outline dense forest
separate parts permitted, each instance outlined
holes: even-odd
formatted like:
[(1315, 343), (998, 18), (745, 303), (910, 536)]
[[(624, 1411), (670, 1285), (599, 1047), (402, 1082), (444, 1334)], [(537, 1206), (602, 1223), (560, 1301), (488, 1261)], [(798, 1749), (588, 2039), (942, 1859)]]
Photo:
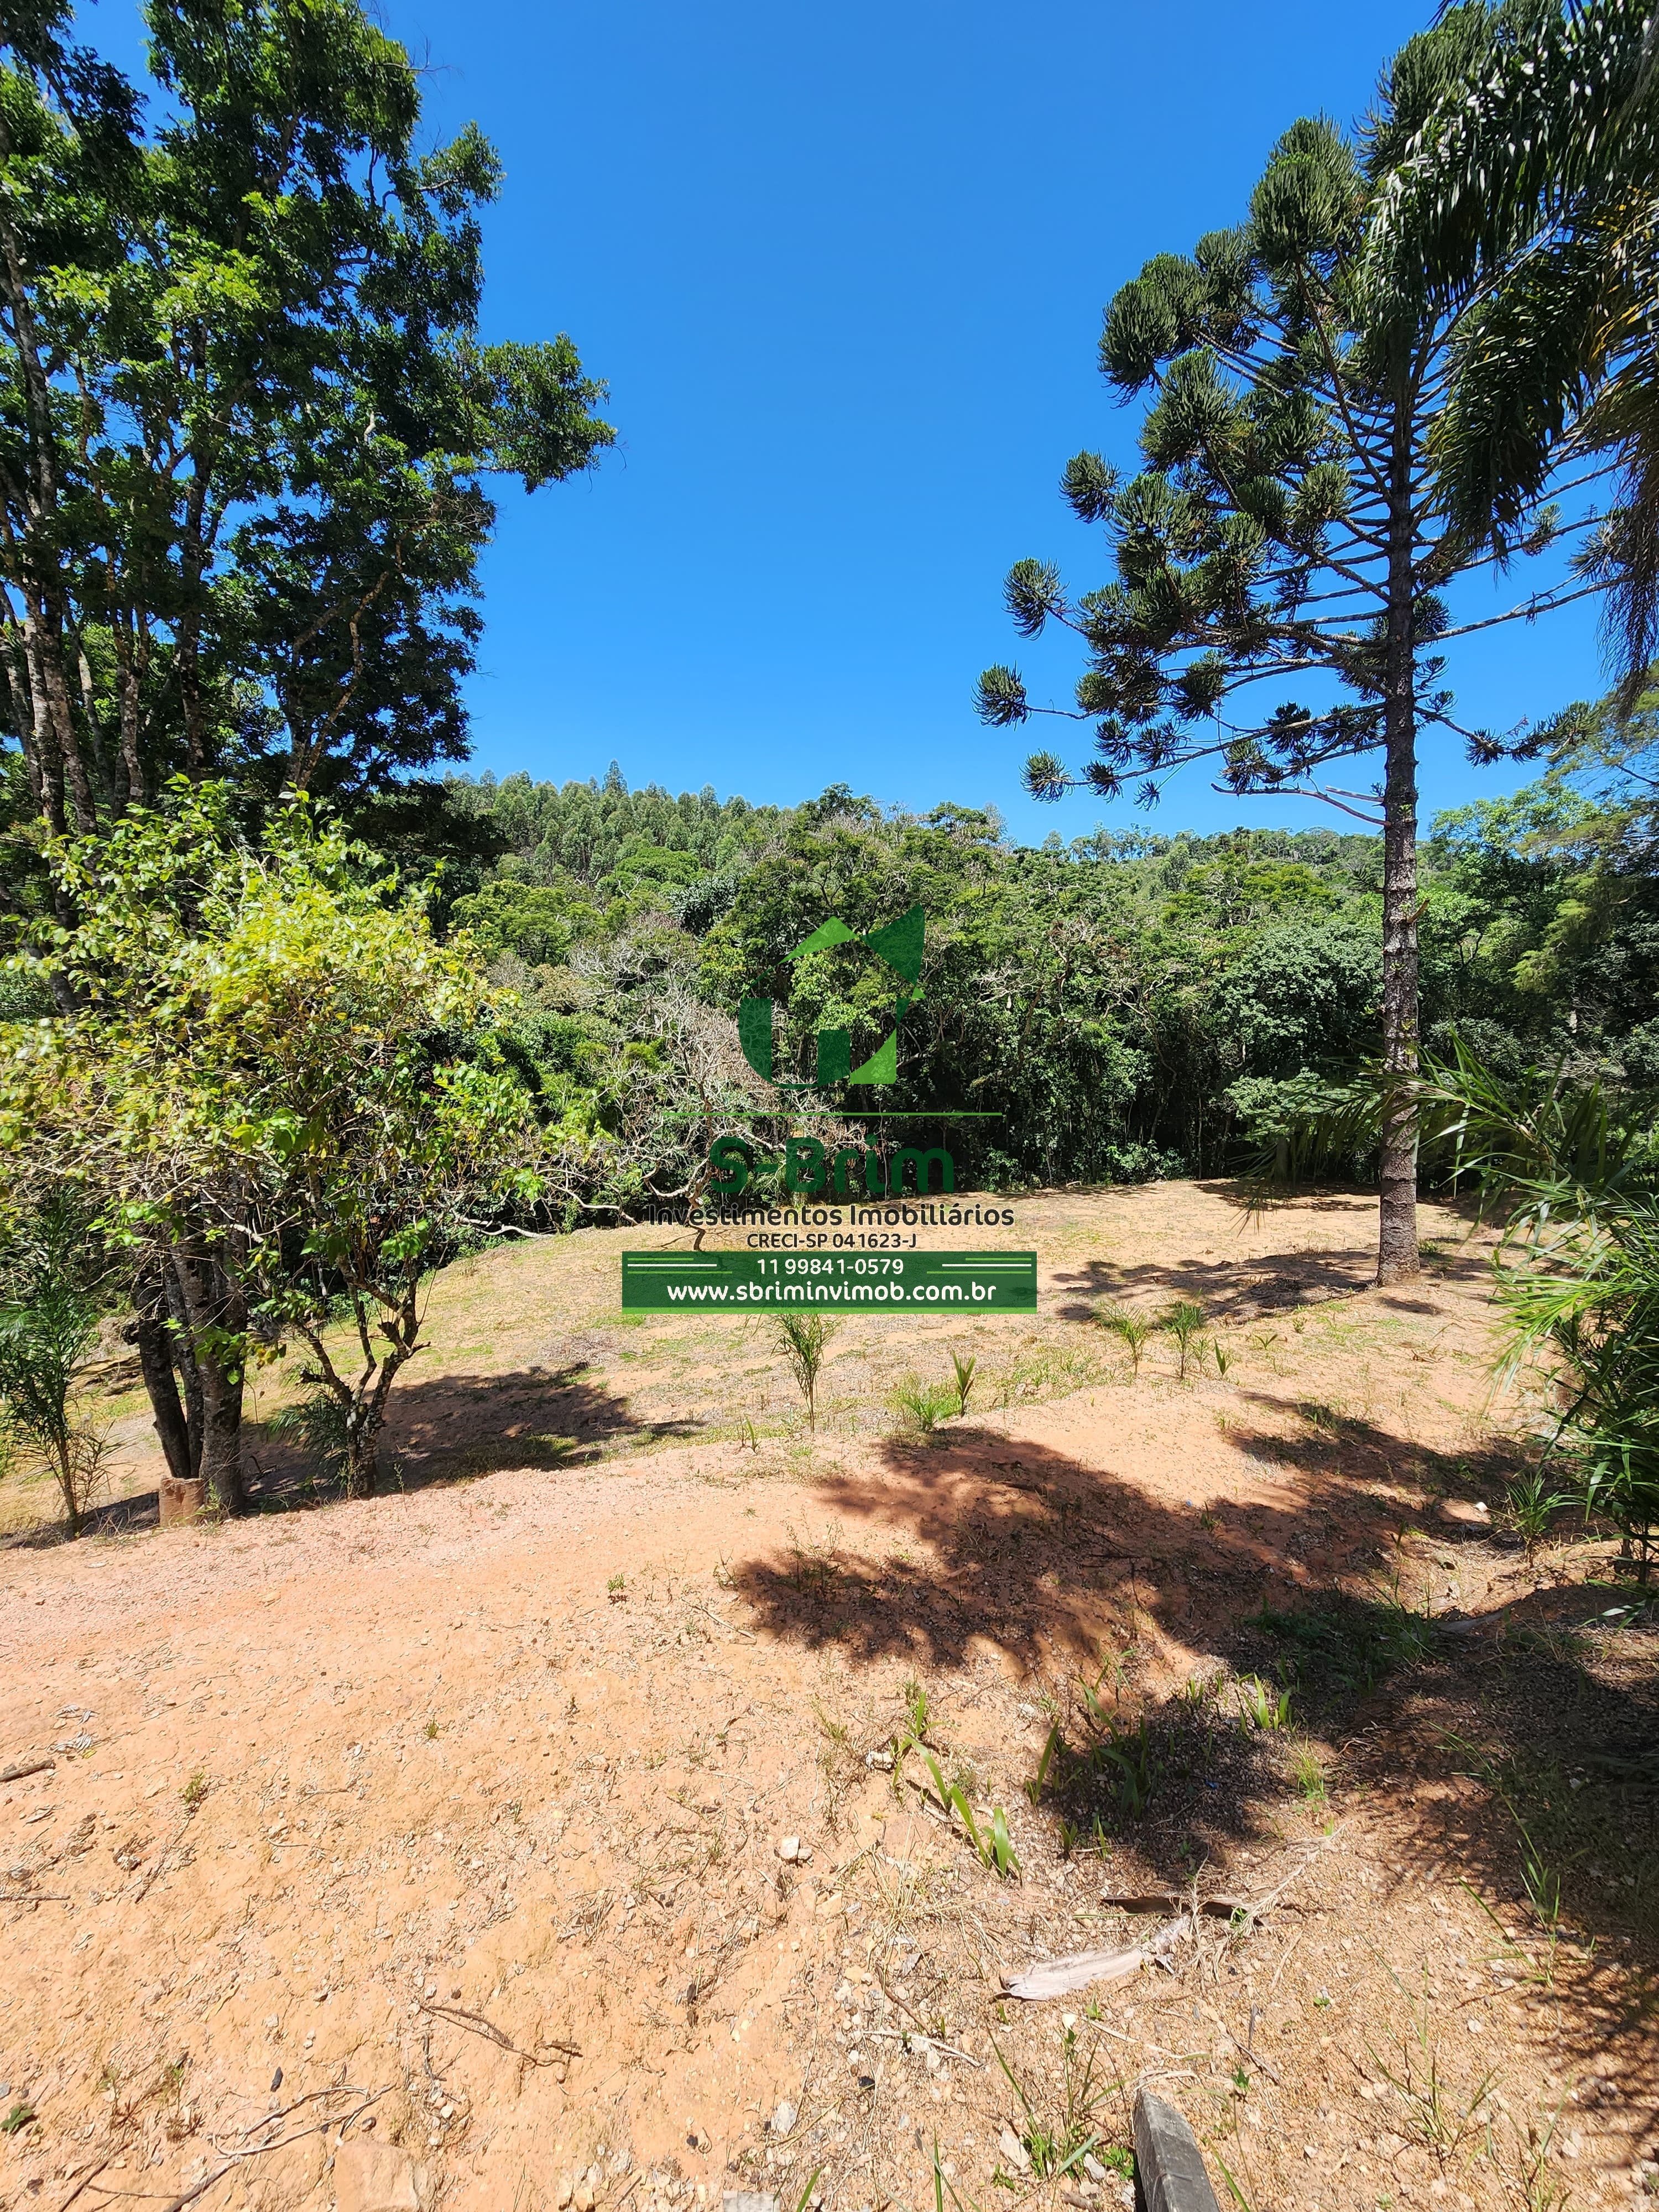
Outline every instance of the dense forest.
[[(898, 1086), (847, 1095), (845, 1108), (966, 1109), (998, 1118), (951, 1122), (951, 1146), (965, 1178), (993, 1188), (1210, 1173), (1237, 1166), (1377, 1052), (1382, 840), (1340, 830), (1239, 829), (1213, 836), (1103, 833), (1032, 849), (1011, 843), (994, 811), (946, 802), (915, 816), (837, 787), (788, 810), (629, 786), (615, 767), (603, 783), (453, 778), (446, 788), (475, 849), (496, 848), (447, 910), (518, 1001), (508, 1045), (567, 1163), (567, 1203), (622, 1208), (692, 1187), (710, 1129), (762, 1091), (737, 1049), (734, 1013), (751, 991), (775, 997), (784, 1060), (807, 1078), (817, 1030), (845, 1025), (867, 1050), (891, 1012), (882, 981), (853, 946), (787, 957), (830, 915), (863, 933), (921, 902), (928, 919), (921, 1002), (905, 1021)], [(1596, 716), (1580, 709), (1558, 724), (1557, 764), (1528, 791), (1440, 817), (1425, 844), (1421, 889), (1425, 1042), (1443, 1057), (1456, 1036), (1503, 1077), (1540, 1064), (1645, 1084), (1659, 1077), (1659, 886), (1648, 841), (1608, 811), (1607, 778), (1629, 795), (1653, 732), (1641, 717), (1609, 763)]]

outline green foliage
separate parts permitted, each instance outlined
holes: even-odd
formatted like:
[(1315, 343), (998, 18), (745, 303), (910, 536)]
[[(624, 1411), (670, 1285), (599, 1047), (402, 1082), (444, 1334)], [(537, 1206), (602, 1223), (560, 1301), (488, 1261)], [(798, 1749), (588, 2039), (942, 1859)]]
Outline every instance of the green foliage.
[(959, 1396), (948, 1383), (926, 1383), (915, 1375), (907, 1375), (893, 1388), (892, 1402), (904, 1425), (921, 1437), (933, 1437), (940, 1421), (959, 1409)]
[(1153, 1332), (1154, 1322), (1130, 1309), (1114, 1305), (1101, 1315), (1102, 1325), (1121, 1340), (1130, 1356), (1133, 1373), (1138, 1376), (1141, 1358), (1146, 1342)]
[[(859, 1051), (890, 1031), (893, 1006), (870, 960), (848, 946), (787, 957), (832, 913), (867, 931), (921, 902), (929, 918), (921, 1001), (906, 1017), (894, 1108), (957, 1107), (1000, 1116), (950, 1127), (962, 1185), (996, 1188), (1224, 1170), (1259, 1143), (1289, 1138), (1380, 1042), (1380, 844), (1358, 833), (1241, 830), (1214, 837), (1098, 835), (1033, 852), (1008, 846), (993, 817), (954, 805), (907, 817), (836, 792), (785, 815), (702, 795), (629, 791), (618, 774), (600, 785), (450, 784), (456, 810), (511, 849), (455, 915), (521, 1005), (503, 1038), (558, 1151), (567, 1218), (590, 1208), (633, 1212), (656, 1192), (703, 1191), (710, 1136), (730, 1132), (775, 1155), (785, 1125), (737, 1049), (732, 1018), (745, 995), (773, 997), (779, 1070), (811, 1073), (819, 1028), (847, 1027)], [(1433, 1041), (1470, 1030), (1516, 1065), (1558, 1048), (1612, 1060), (1641, 1054), (1659, 983), (1659, 881), (1639, 867), (1620, 875), (1617, 904), (1591, 927), (1570, 921), (1585, 861), (1579, 848), (1536, 844), (1503, 812), (1449, 817), (1425, 848), (1419, 890), (1425, 1025)], [(653, 839), (665, 857), (695, 852), (703, 872), (691, 884), (620, 865)], [(1360, 1132), (1339, 1171), (1369, 1173), (1376, 1136)], [(1558, 962), (1560, 979), (1541, 992), (1528, 979), (1540, 957)], [(858, 1139), (856, 1090), (848, 1095), (848, 1139)]]
[(957, 1417), (965, 1416), (977, 1368), (977, 1358), (970, 1354), (966, 1356), (953, 1349), (951, 1353), (953, 1371), (954, 1401), (952, 1410)]
[(264, 1423), (267, 1433), (278, 1441), (295, 1443), (310, 1456), (318, 1480), (327, 1485), (343, 1481), (351, 1456), (346, 1407), (333, 1392), (313, 1389), (301, 1399), (278, 1408)]
[(41, 931), (35, 965), (65, 988), (76, 1012), (49, 1023), (12, 1024), (0, 1036), (0, 1164), (15, 1188), (48, 1173), (85, 1191), (113, 1242), (159, 1264), (184, 1251), (217, 1268), (238, 1293), (208, 1333), (219, 1356), (243, 1364), (294, 1332), (307, 1347), (307, 1378), (335, 1397), (345, 1424), (347, 1487), (372, 1488), (388, 1388), (418, 1343), (424, 1282), (463, 1238), (538, 1196), (538, 1144), (525, 1091), (493, 1046), (500, 1005), (460, 942), (438, 945), (422, 906), (336, 831), (319, 829), (300, 800), (274, 814), (257, 847), (242, 843), (229, 828), (221, 793), (180, 791), (167, 813), (134, 810), (107, 836), (69, 842), (54, 853), (54, 873), (79, 921), (73, 931)]
[(1181, 1300), (1174, 1302), (1161, 1317), (1159, 1326), (1174, 1336), (1177, 1346), (1180, 1379), (1186, 1381), (1189, 1362), (1194, 1357), (1195, 1347), (1201, 1352), (1198, 1334), (1203, 1324), (1203, 1309), (1193, 1301)]
[(0, 33), (0, 195), (8, 209), (0, 368), (9, 396), (0, 491), (6, 637), (19, 698), (11, 726), (28, 761), (43, 830), (87, 835), (161, 791), (172, 773), (232, 775), (250, 808), (283, 786), (362, 795), (467, 749), (461, 683), (474, 664), (476, 564), (494, 520), (486, 482), (508, 474), (532, 489), (586, 467), (613, 438), (570, 341), (481, 343), (481, 211), (500, 188), (500, 163), (475, 125), (423, 151), (416, 69), (355, 0), (322, 0), (297, 11), (262, 0), (229, 10), (208, 0), (161, 0), (149, 12), (150, 85), (136, 85), (87, 51), (66, 47), (54, 15)]
[(1282, 1669), (1316, 1699), (1369, 1693), (1396, 1670), (1421, 1663), (1436, 1648), (1433, 1621), (1402, 1605), (1393, 1594), (1369, 1600), (1334, 1595), (1305, 1609), (1285, 1611), (1264, 1605), (1255, 1623), (1274, 1638), (1282, 1650)]
[(107, 1271), (82, 1198), (71, 1186), (49, 1183), (36, 1203), (13, 1220), (0, 1246), (0, 1438), (8, 1454), (47, 1468), (58, 1486), (70, 1536), (78, 1536), (100, 1473), (103, 1437), (75, 1407), (76, 1386), (95, 1342), (108, 1294)]
[(993, 1807), (988, 1821), (982, 1826), (974, 1814), (964, 1787), (958, 1782), (946, 1782), (936, 1757), (926, 1753), (923, 1760), (929, 1774), (937, 1802), (948, 1817), (957, 1819), (982, 1866), (1004, 1881), (1019, 1874), (1020, 1863), (1008, 1832), (1005, 1811), (1001, 1807)]
[(1291, 1725), (1291, 1692), (1285, 1688), (1271, 1686), (1258, 1675), (1241, 1677), (1237, 1684), (1242, 1721), (1247, 1728), (1266, 1732), (1279, 1731)]
[(839, 1323), (824, 1315), (786, 1313), (777, 1316), (775, 1322), (776, 1340), (786, 1357), (806, 1403), (810, 1431), (815, 1431), (818, 1381), (830, 1342), (838, 1330)]

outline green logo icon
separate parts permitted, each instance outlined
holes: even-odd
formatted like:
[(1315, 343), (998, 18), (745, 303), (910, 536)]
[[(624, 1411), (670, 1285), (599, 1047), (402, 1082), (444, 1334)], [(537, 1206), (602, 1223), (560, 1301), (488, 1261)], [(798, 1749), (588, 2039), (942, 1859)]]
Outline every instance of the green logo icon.
[[(844, 1029), (817, 1032), (816, 1077), (811, 1083), (778, 1083), (781, 1089), (812, 1090), (837, 1085), (891, 1085), (897, 1080), (898, 1032), (906, 1013), (922, 996), (919, 983), (925, 939), (925, 914), (919, 902), (891, 924), (862, 936), (837, 917), (827, 921), (787, 957), (793, 962), (817, 951), (844, 944), (858, 944), (878, 957), (896, 977), (893, 1031), (856, 1069), (851, 1064), (851, 1033)], [(779, 1081), (773, 1074), (773, 1001), (747, 997), (740, 1006), (738, 1022), (740, 1046), (750, 1066), (768, 1081)]]

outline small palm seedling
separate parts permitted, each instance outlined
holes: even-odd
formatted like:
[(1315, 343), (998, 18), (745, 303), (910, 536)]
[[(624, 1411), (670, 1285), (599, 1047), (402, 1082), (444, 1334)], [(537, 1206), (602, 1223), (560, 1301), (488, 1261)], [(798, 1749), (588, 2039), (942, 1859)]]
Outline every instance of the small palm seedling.
[(1186, 1381), (1189, 1362), (1193, 1360), (1204, 1317), (1202, 1308), (1192, 1301), (1182, 1300), (1173, 1303), (1164, 1317), (1162, 1326), (1176, 1339), (1180, 1380)]
[(1243, 1722), (1249, 1728), (1266, 1732), (1279, 1731), (1291, 1725), (1291, 1690), (1272, 1687), (1256, 1674), (1241, 1678), (1237, 1685)]
[(1210, 1348), (1214, 1358), (1218, 1376), (1224, 1380), (1229, 1371), (1234, 1355), (1226, 1349), (1218, 1337), (1211, 1340)]
[(317, 1389), (301, 1399), (275, 1411), (265, 1422), (266, 1431), (272, 1438), (297, 1444), (313, 1460), (313, 1488), (342, 1480), (349, 1461), (350, 1443), (346, 1408), (331, 1391)]
[(926, 1692), (913, 1677), (906, 1681), (903, 1690), (906, 1708), (904, 1723), (891, 1738), (891, 1787), (896, 1796), (900, 1793), (905, 1759), (912, 1750), (926, 1747), (929, 1717), (929, 1705)]
[(819, 1376), (827, 1352), (827, 1346), (838, 1325), (824, 1316), (786, 1314), (777, 1318), (777, 1337), (807, 1405), (809, 1431), (816, 1431), (816, 1401)]
[(1107, 1310), (1101, 1317), (1103, 1326), (1123, 1342), (1131, 1359), (1133, 1375), (1137, 1377), (1145, 1344), (1152, 1332), (1153, 1324), (1144, 1316), (1127, 1308), (1116, 1306)]
[(977, 1364), (976, 1357), (970, 1355), (965, 1357), (952, 1349), (951, 1357), (954, 1376), (956, 1402), (954, 1410), (958, 1418), (966, 1414)]
[(892, 1403), (904, 1426), (921, 1438), (932, 1437), (940, 1422), (956, 1409), (956, 1394), (949, 1384), (927, 1384), (913, 1375), (905, 1376), (894, 1389)]
[(1146, 1720), (1144, 1715), (1134, 1730), (1114, 1724), (1107, 1739), (1092, 1748), (1091, 1759), (1112, 1769), (1114, 1791), (1121, 1811), (1132, 1818), (1141, 1818), (1150, 1803), (1156, 1775), (1156, 1762)]
[(1054, 1722), (1049, 1729), (1035, 1776), (1027, 1780), (1024, 1786), (1029, 1799), (1034, 1807), (1039, 1804), (1057, 1756), (1063, 1758), (1066, 1750), (1059, 1722)]
[(1509, 1485), (1505, 1494), (1510, 1525), (1523, 1541), (1528, 1557), (1549, 1537), (1555, 1513), (1571, 1501), (1566, 1496), (1548, 1491), (1542, 1471), (1538, 1468)]

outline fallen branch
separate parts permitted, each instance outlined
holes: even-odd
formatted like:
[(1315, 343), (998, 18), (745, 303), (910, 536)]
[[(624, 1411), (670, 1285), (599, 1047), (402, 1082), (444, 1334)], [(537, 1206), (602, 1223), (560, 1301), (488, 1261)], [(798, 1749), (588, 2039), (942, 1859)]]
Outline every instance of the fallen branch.
[(55, 1759), (51, 1757), (41, 1757), (33, 1759), (16, 1763), (0, 1771), (0, 1785), (27, 1778), (39, 1772), (55, 1768)]
[(111, 2158), (106, 2158), (88, 2171), (82, 2179), (59, 2209), (59, 2212), (70, 2212), (70, 2209), (86, 2189), (112, 2162)]
[(1097, 1982), (1125, 1978), (1153, 1963), (1167, 1963), (1170, 1953), (1195, 1931), (1195, 1923), (1190, 1915), (1183, 1914), (1170, 1923), (1146, 1944), (1126, 1949), (1079, 1953), (1038, 1965), (1013, 1979), (1005, 1978), (1001, 1995), (1023, 2002), (1038, 2002), (1065, 1995)]
[(1194, 1893), (1129, 1893), (1104, 1899), (1127, 1911), (1158, 1910), (1175, 1905), (1180, 1914), (1147, 1942), (1129, 1948), (1077, 1954), (1036, 1966), (1012, 1980), (1005, 1979), (1002, 1995), (1024, 2002), (1035, 2002), (1067, 1994), (1093, 1983), (1126, 1978), (1152, 1963), (1170, 1966), (1170, 1954), (1184, 1941), (1196, 1936), (1200, 1916), (1225, 1917), (1232, 1923), (1243, 1915), (1241, 1934), (1249, 1934), (1282, 1900), (1285, 1893), (1341, 1832), (1339, 1828), (1318, 1841), (1275, 1887), (1258, 1901), (1222, 1896), (1200, 1900)]
[[(1280, 2087), (1284, 2087), (1283, 2079), (1267, 2059), (1254, 2052), (1252, 2043), (1241, 2039), (1216, 2008), (1206, 2004), (1202, 2008), (1211, 2019), (1230, 2039), (1250, 2065), (1262, 2069)], [(1257, 2015), (1253, 2008), (1251, 2017), (1252, 2029)]]
[[(364, 2112), (391, 2092), (392, 2085), (366, 2096), (344, 2084), (332, 2089), (312, 2093), (286, 2110), (290, 2112), (314, 2099), (339, 2095), (359, 2095), (363, 2100), (340, 2120), (328, 2118), (267, 2144), (254, 2145), (227, 2154), (222, 2152), (223, 2165), (161, 2208), (161, 2212), (183, 2212), (248, 2159), (261, 2156), (337, 2126), (343, 2133)], [(269, 2116), (263, 2126), (287, 2116), (285, 2112)]]
[(580, 2057), (583, 2054), (578, 2046), (561, 2041), (550, 2041), (544, 2047), (559, 2055), (556, 2057), (544, 2057), (515, 2045), (501, 2031), (484, 2017), (460, 2008), (430, 2002), (420, 1996), (416, 2000), (421, 2009), (434, 2016), (441, 2017), (471, 2032), (526, 2063), (539, 2067), (551, 2067), (563, 2059)]
[(955, 2059), (975, 2068), (982, 2068), (985, 2062), (919, 2029), (880, 2029), (868, 2031), (866, 2039), (895, 2041), (906, 2050), (922, 2051), (931, 2049), (944, 2057)]

